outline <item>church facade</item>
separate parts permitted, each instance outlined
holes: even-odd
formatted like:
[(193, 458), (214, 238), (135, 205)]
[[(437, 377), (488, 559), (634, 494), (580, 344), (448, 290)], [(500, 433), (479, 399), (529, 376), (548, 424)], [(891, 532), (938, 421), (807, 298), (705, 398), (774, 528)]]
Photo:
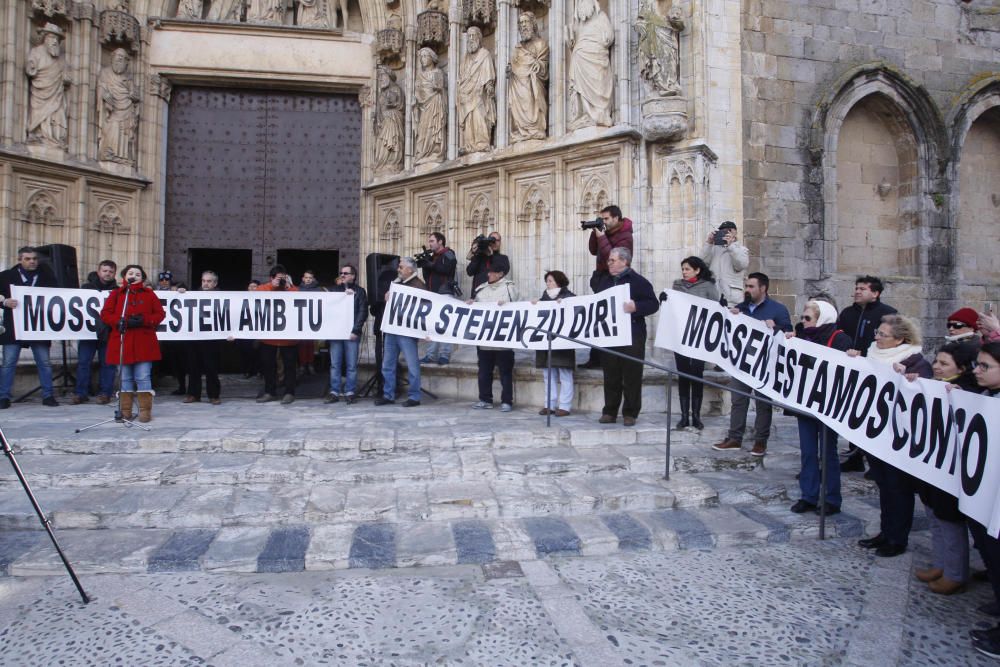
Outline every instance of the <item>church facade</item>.
[(793, 307), (820, 291), (847, 305), (855, 275), (872, 272), (888, 279), (887, 301), (938, 329), (951, 308), (1000, 300), (1000, 269), (988, 256), (998, 240), (1000, 196), (1000, 19), (987, 0), (808, 0), (453, 0), (448, 4), (419, 0), (12, 0), (0, 18), (5, 63), (0, 78), (0, 257), (10, 263), (18, 246), (60, 243), (75, 246), (83, 275), (105, 257), (194, 280), (203, 268), (216, 268), (234, 286), (260, 276), (276, 261), (326, 272), (339, 262), (362, 263), (369, 253), (412, 254), (437, 230), (462, 259), (476, 235), (499, 231), (522, 294), (541, 293), (544, 272), (559, 268), (582, 293), (594, 265), (580, 223), (614, 203), (635, 223), (636, 268), (661, 289), (678, 277), (681, 258), (701, 251), (707, 232), (732, 219), (752, 254), (751, 268), (771, 275), (773, 294)]

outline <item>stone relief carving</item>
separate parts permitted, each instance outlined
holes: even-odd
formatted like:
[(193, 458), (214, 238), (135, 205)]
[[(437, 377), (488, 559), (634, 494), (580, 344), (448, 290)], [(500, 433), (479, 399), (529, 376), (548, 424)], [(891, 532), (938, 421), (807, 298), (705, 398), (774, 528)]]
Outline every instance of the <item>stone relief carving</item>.
[(522, 12), (518, 18), (519, 43), (515, 48), (507, 67), (508, 81), (508, 103), (511, 123), (510, 138), (512, 143), (533, 139), (544, 139), (546, 135), (548, 106), (547, 89), (549, 58), (549, 48), (546, 42), (538, 36), (535, 15), (531, 12)]
[(466, 226), (477, 233), (487, 233), (491, 226), (492, 220), (492, 204), (490, 196), (485, 193), (478, 193), (471, 199), (470, 208), (467, 217)]
[[(346, 29), (348, 18), (348, 0), (299, 0), (299, 9), (297, 20), (298, 26), (321, 28), (331, 28), (335, 29), (339, 27)], [(342, 19), (342, 23), (338, 23), (338, 11)]]
[(519, 208), (520, 212), (517, 217), (518, 222), (523, 224), (544, 222), (548, 217), (549, 207), (545, 192), (551, 190), (551, 183), (547, 182), (540, 184), (536, 182), (526, 186), (521, 194), (522, 203)]
[(492, 32), (495, 24), (496, 16), (496, 4), (495, 0), (462, 0), (462, 7), (463, 19), (466, 25), (479, 27), (488, 34)]
[(176, 18), (181, 19), (190, 19), (201, 20), (203, 9), (204, 4), (203, 0), (179, 0), (176, 14)]
[(172, 85), (168, 79), (158, 74), (153, 74), (149, 79), (149, 93), (164, 100), (169, 103), (172, 89)]
[(112, 54), (111, 65), (102, 68), (98, 78), (97, 93), (98, 105), (99, 139), (98, 156), (100, 160), (129, 164), (134, 164), (136, 157), (136, 138), (139, 114), (139, 97), (134, 88), (131, 72), (129, 70), (130, 58), (124, 48), (118, 48)]
[(239, 21), (244, 4), (243, 0), (213, 0), (211, 4), (207, 18), (210, 21)]
[(119, 43), (127, 44), (132, 50), (136, 49), (140, 36), (139, 22), (126, 12), (115, 10), (107, 10), (100, 13), (100, 40), (102, 44)]
[(445, 233), (444, 217), (442, 210), (442, 203), (437, 200), (431, 200), (426, 203), (426, 207), (421, 228), (423, 236), (428, 235), (433, 232)]
[(566, 26), (566, 40), (571, 49), (569, 64), (569, 130), (590, 126), (608, 126), (612, 124), (611, 113), (613, 86), (614, 81), (610, 58), (610, 50), (614, 40), (614, 32), (607, 14), (602, 11), (596, 0), (577, 0), (573, 23)]
[(402, 237), (399, 221), (399, 212), (395, 209), (389, 209), (384, 218), (380, 233), (380, 239), (384, 241), (393, 241), (398, 240)]
[(284, 18), (285, 4), (284, 0), (250, 0), (246, 19), (248, 23), (279, 25), (284, 24)]
[(106, 7), (108, 10), (126, 13), (130, 13), (130, 0), (108, 0)]
[(97, 231), (114, 233), (121, 230), (124, 225), (124, 217), (117, 203), (113, 202), (106, 202), (101, 208), (98, 214), (97, 222), (95, 226)]
[(430, 47), (423, 47), (418, 53), (418, 67), (414, 84), (413, 106), (416, 123), (414, 156), (416, 164), (440, 162), (445, 159), (447, 120), (446, 81), (444, 72), (437, 67), (438, 56)]
[(583, 187), (582, 194), (578, 209), (578, 214), (585, 216), (592, 216), (596, 214), (609, 204), (609, 187), (602, 177), (595, 175), (586, 179)]
[(24, 222), (46, 226), (62, 226), (66, 221), (59, 208), (57, 198), (53, 192), (42, 189), (33, 192), (26, 201), (22, 216)]
[(379, 66), (378, 71), (378, 89), (376, 107), (375, 130), (374, 166), (376, 174), (393, 173), (401, 169), (403, 160), (404, 138), (404, 107), (405, 101), (403, 91), (396, 81), (396, 75), (391, 69)]
[(50, 18), (58, 18), (67, 19), (69, 16), (69, 9), (70, 3), (66, 0), (31, 0), (32, 13), (36, 15), (43, 16)]
[(417, 40), (419, 45), (437, 48), (445, 46), (448, 42), (449, 27), (447, 14), (439, 10), (438, 0), (429, 0), (428, 9), (417, 15)]
[(495, 92), (496, 74), (492, 54), (486, 49), (482, 48), (482, 34), (479, 28), (473, 27), (467, 30), (467, 48), (462, 64), (457, 94), (460, 135), (460, 150), (465, 153), (489, 150), (491, 146), (492, 133), (496, 122), (496, 107)]
[(666, 15), (660, 12), (658, 0), (643, 0), (636, 27), (639, 37), (640, 76), (647, 94), (642, 104), (643, 134), (649, 140), (669, 140), (676, 139), (683, 135), (687, 127), (687, 103), (680, 85), (680, 33), (685, 27), (679, 6), (672, 6)]
[(30, 49), (27, 60), (26, 73), (29, 80), (29, 116), (27, 130), (28, 141), (42, 143), (62, 148), (67, 148), (67, 133), (68, 123), (66, 107), (65, 89), (71, 84), (61, 49), (62, 30), (52, 23), (48, 23), (39, 31), (42, 35), (42, 43)]
[(394, 63), (399, 61), (402, 55), (404, 36), (402, 29), (402, 22), (399, 14), (390, 14), (387, 21), (387, 27), (376, 32), (376, 51), (382, 63)]

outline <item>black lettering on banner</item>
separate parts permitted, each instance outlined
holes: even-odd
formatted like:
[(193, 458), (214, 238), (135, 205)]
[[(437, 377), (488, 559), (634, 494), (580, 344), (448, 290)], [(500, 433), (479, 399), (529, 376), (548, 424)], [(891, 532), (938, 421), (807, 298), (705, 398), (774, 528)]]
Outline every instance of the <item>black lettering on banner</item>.
[(513, 311), (512, 334), (513, 335), (506, 340), (521, 340), (524, 334), (527, 323), (527, 311)]
[(271, 300), (263, 299), (255, 300), (254, 305), (255, 309), (253, 327), (253, 331), (262, 331), (269, 330), (271, 326)]
[(186, 329), (187, 332), (193, 332), (195, 325), (195, 317), (194, 313), (198, 305), (198, 299), (192, 298), (183, 299), (183, 305), (187, 310), (187, 314), (185, 320), (187, 324)]
[(901, 433), (897, 427), (906, 418), (900, 418), (898, 413), (904, 413), (908, 411), (908, 407), (906, 404), (902, 394), (896, 394), (893, 406), (892, 415), (893, 440), (891, 446), (894, 451), (899, 451), (904, 448), (909, 437), (909, 432), (904, 429)]
[(427, 324), (427, 316), (433, 309), (433, 302), (429, 299), (420, 298), (415, 313), (412, 328), (425, 332), (429, 331)]
[(741, 323), (733, 330), (732, 335), (730, 339), (732, 343), (732, 347), (730, 351), (729, 360), (731, 364), (736, 365), (742, 352), (744, 340), (743, 340), (747, 333), (748, 329), (746, 325)]
[(927, 406), (925, 397), (921, 394), (917, 394), (913, 398), (910, 405), (910, 438), (909, 455), (911, 459), (919, 458), (924, 451), (928, 438), (927, 429), (929, 425), (928, 421)]
[(747, 374), (752, 374), (752, 368), (747, 359), (756, 355), (759, 349), (758, 344), (763, 340), (764, 335), (760, 330), (752, 330), (741, 355), (738, 365), (739, 370)]
[(471, 309), (469, 318), (463, 337), (464, 339), (473, 341), (478, 339), (477, 333), (480, 322), (482, 311), (477, 309)]
[(286, 328), (287, 318), (285, 313), (287, 305), (285, 301), (280, 299), (276, 299), (272, 301), (273, 307), (273, 314), (274, 332), (283, 332)]
[(871, 405), (875, 395), (878, 383), (876, 377), (872, 375), (868, 375), (863, 380), (857, 392), (849, 415), (848, 422), (849, 427), (853, 430), (859, 429), (864, 422), (865, 417), (871, 409)]
[[(608, 324), (607, 317), (609, 310), (609, 305), (607, 301), (603, 300), (596, 302), (595, 316), (594, 336), (600, 336), (602, 331), (604, 336), (611, 336), (611, 329)], [(612, 310), (612, 317), (616, 317), (614, 311)], [(599, 324), (600, 330), (598, 328)]]
[[(700, 347), (702, 338), (705, 331), (709, 311), (696, 305), (691, 305), (682, 335), (681, 344), (693, 347)], [(576, 337), (576, 334), (571, 332), (570, 337)]]
[(62, 329), (65, 324), (66, 316), (66, 309), (65, 302), (61, 296), (54, 295), (49, 300), (46, 312), (48, 324), (52, 331), (58, 331)]
[(705, 350), (713, 353), (720, 343), (724, 329), (723, 324), (724, 316), (718, 312), (713, 312), (709, 318), (705, 339)]
[(231, 330), (231, 325), (230, 304), (229, 299), (213, 299), (214, 315), (214, 326), (216, 331), (223, 332), (227, 332)]
[(782, 388), (782, 396), (787, 399), (790, 395), (794, 386), (796, 374), (796, 369), (798, 358), (798, 351), (794, 349), (788, 349), (786, 356), (785, 371), (786, 369), (786, 380)]
[(45, 331), (44, 315), (45, 309), (45, 296), (40, 296), (36, 298), (30, 295), (25, 295), (24, 299), (23, 318), (23, 327), (25, 331)]
[(292, 304), (296, 311), (296, 320), (298, 328), (300, 331), (304, 330), (304, 310), (306, 305), (309, 300), (307, 299), (298, 298), (292, 300)]
[(829, 363), (827, 360), (820, 360), (816, 368), (816, 372), (806, 404), (807, 409), (813, 409), (814, 404), (817, 412), (822, 412), (826, 402), (828, 369)]
[[(954, 418), (956, 429), (956, 437), (961, 438), (963, 434), (967, 414), (965, 408), (959, 408), (954, 411)], [(954, 475), (955, 473), (955, 469), (957, 456), (953, 456), (951, 464), (948, 473)]]
[(208, 332), (212, 331), (212, 303), (210, 299), (198, 299), (198, 331), (203, 332)]
[(497, 328), (495, 340), (510, 340), (511, 338), (507, 331), (511, 329), (511, 320), (515, 313), (508, 310), (502, 310), (497, 324)]
[(403, 326), (406, 308), (409, 306), (413, 297), (410, 295), (404, 295), (399, 292), (392, 292), (390, 296), (388, 319), (389, 323), (396, 326)]
[(586, 308), (580, 305), (575, 305), (573, 308), (573, 321), (569, 332), (569, 336), (575, 338), (581, 336), (586, 326), (587, 319)]
[(776, 393), (780, 392), (782, 377), (785, 367), (784, 362), (786, 350), (785, 346), (779, 343), (777, 347), (775, 363), (775, 371), (771, 390)]
[[(942, 468), (952, 440), (952, 429), (953, 423), (951, 410), (949, 405), (939, 397), (935, 397), (931, 405), (929, 431), (929, 443), (923, 462), (928, 463), (937, 452), (936, 461), (932, 464), (938, 469)], [(953, 458), (952, 466), (954, 466), (954, 451)]]
[(469, 314), (471, 309), (464, 307), (456, 307), (455, 309), (456, 317), (454, 326), (451, 333), (452, 336), (458, 337), (458, 331), (462, 323)]
[(434, 326), (435, 333), (440, 334), (446, 334), (450, 320), (450, 315), (454, 308), (454, 305), (445, 303), (440, 309), (438, 319)]
[(612, 319), (613, 325), (612, 323), (611, 335), (618, 336), (618, 325), (617, 320), (618, 314), (618, 310), (616, 306), (616, 297), (612, 296), (609, 298), (610, 304), (610, 311)]
[(67, 306), (68, 306), (67, 327), (74, 332), (80, 332), (84, 326), (84, 321), (82, 309), (84, 303), (82, 298), (78, 296), (72, 296), (69, 300)]
[(531, 335), (529, 337), (529, 342), (539, 342), (545, 338), (545, 335), (539, 330), (545, 330), (549, 332), (553, 331), (553, 324), (546, 325), (551, 318), (552, 322), (554, 323), (556, 311), (540, 310), (536, 312), (539, 322), (536, 329), (532, 331)]
[(733, 327), (731, 319), (727, 317), (724, 321), (723, 326), (723, 334), (722, 339), (720, 342), (719, 353), (722, 358), (728, 358), (729, 352), (729, 342), (732, 332)]
[(101, 320), (100, 314), (101, 308), (103, 304), (101, 300), (95, 297), (91, 297), (86, 300), (86, 305), (87, 327), (89, 331), (96, 333), (98, 329), (98, 325)]
[(805, 389), (808, 381), (809, 373), (814, 367), (816, 360), (814, 356), (804, 353), (799, 353), (798, 366), (803, 372), (800, 379), (796, 396), (796, 403), (802, 404)]
[[(829, 401), (824, 412), (828, 416), (838, 421), (843, 421), (847, 411), (851, 404), (856, 390), (860, 371), (854, 368), (849, 371), (843, 366), (837, 365), (834, 370), (833, 382), (829, 397)], [(843, 377), (847, 372), (847, 378)]]
[(753, 366), (752, 375), (762, 383), (766, 383), (768, 369), (768, 365), (770, 360), (771, 350), (770, 339), (767, 339), (766, 344), (761, 347), (761, 354), (757, 355), (757, 359)]
[(243, 299), (240, 309), (240, 313), (239, 330), (242, 331), (252, 330), (253, 325), (249, 299)]
[[(308, 322), (310, 330), (315, 332), (321, 330), (323, 315), (323, 301), (319, 299), (310, 299), (308, 305)], [(228, 301), (227, 303), (227, 314), (228, 312)]]
[(490, 309), (488, 310), (484, 310), (482, 316), (482, 325), (478, 339), (481, 340), (493, 340), (493, 338), (500, 312), (494, 309)]
[(169, 302), (169, 312), (171, 317), (170, 326), (169, 324), (170, 331), (175, 333), (180, 331), (182, 324), (182, 315), (181, 311), (182, 305), (181, 301), (176, 299)]
[[(988, 441), (988, 431), (986, 422), (982, 415), (977, 413), (972, 416), (965, 434), (962, 451), (962, 484), (963, 492), (968, 496), (975, 496), (983, 480), (986, 464)], [(975, 466), (970, 472), (969, 466), (972, 458), (971, 453), (973, 440), (975, 440), (976, 457), (974, 462)]]
[(875, 405), (875, 411), (879, 418), (879, 421), (875, 421), (875, 416), (869, 418), (866, 429), (866, 435), (870, 438), (874, 439), (881, 433), (887, 424), (890, 418), (891, 402), (895, 393), (895, 388), (893, 384), (888, 383), (882, 387), (877, 397)]

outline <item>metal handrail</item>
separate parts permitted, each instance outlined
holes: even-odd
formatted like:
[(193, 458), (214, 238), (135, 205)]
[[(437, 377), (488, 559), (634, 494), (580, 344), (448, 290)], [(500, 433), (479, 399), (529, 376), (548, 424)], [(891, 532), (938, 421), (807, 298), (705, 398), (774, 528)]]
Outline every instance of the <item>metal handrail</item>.
[[(670, 376), (696, 382), (771, 405), (795, 412), (795, 409), (783, 403), (756, 394), (752, 391), (748, 392), (670, 368), (658, 363), (623, 353), (610, 348), (601, 347), (580, 339), (545, 330), (540, 327), (528, 325), (523, 329), (538, 331), (546, 336), (547, 344), (547, 379), (544, 404), (548, 405), (551, 394), (552, 372), (552, 341), (559, 338), (593, 349), (600, 349), (602, 355), (609, 354), (663, 371), (668, 374), (667, 388), (667, 423), (665, 445), (665, 458), (664, 479), (670, 481), (670, 467), (672, 420), (672, 384)], [(819, 454), (820, 472), (819, 508), (820, 512), (819, 539), (825, 540), (827, 467), (826, 462), (826, 454), (828, 446), (827, 428), (821, 422), (820, 435), (820, 450)], [(546, 409), (546, 426), (551, 428), (551, 411)], [(522, 334), (520, 341), (524, 349), (529, 349)]]

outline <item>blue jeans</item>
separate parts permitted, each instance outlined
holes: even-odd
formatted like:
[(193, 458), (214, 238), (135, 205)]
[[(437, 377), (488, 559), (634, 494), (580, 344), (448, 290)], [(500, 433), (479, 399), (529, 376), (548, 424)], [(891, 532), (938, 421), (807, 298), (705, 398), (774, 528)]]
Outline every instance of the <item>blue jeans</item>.
[(399, 353), (403, 353), (407, 368), (409, 385), (408, 390), (408, 398), (415, 401), (420, 401), (420, 368), (417, 347), (417, 339), (393, 334), (385, 334), (384, 339), (384, 355), (382, 369), (384, 381), (383, 396), (389, 400), (395, 400), (397, 364)]
[(826, 469), (827, 467), (826, 503), (828, 507), (840, 507), (842, 502), (839, 457), (837, 451), (837, 435), (833, 430), (823, 426), (818, 420), (799, 417), (797, 421), (800, 440), (801, 466), (799, 481), (801, 499), (818, 506), (821, 478), (819, 453), (822, 429), (827, 430)]
[(454, 346), (451, 343), (431, 342), (427, 348), (425, 356), (433, 361), (437, 361), (439, 359), (444, 359), (449, 360)]
[(344, 391), (347, 395), (353, 395), (357, 387), (357, 375), (359, 351), (359, 340), (329, 340), (329, 351), (331, 364), (330, 375), (330, 394), (341, 394), (341, 379), (342, 373), (346, 375), (346, 380)]
[(98, 395), (113, 396), (116, 366), (106, 364), (106, 352), (107, 344), (96, 340), (79, 340), (78, 345), (78, 361), (76, 385), (76, 394), (82, 398), (88, 397), (90, 390), (91, 366), (95, 353), (97, 354), (99, 363), (99, 371), (98, 375), (99, 383)]
[(145, 361), (132, 364), (122, 364), (121, 369), (122, 374), (121, 381), (121, 390), (125, 392), (144, 391), (153, 391), (151, 377), (152, 361)]
[[(35, 342), (28, 344), (32, 352), (38, 372), (43, 398), (53, 397), (53, 378), (50, 360), (50, 344), (46, 342)], [(0, 373), (0, 399), (10, 400), (18, 360), (22, 349), (20, 343), (3, 344), (3, 364)]]

